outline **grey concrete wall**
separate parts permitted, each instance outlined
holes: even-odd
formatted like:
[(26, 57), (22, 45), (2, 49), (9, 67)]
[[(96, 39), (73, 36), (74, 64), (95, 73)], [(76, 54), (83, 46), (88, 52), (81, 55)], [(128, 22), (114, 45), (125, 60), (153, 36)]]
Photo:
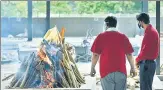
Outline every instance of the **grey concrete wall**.
[[(16, 19), (18, 18), (1, 18), (1, 33), (2, 31), (1, 35), (4, 36), (8, 36), (6, 35), (10, 34), (14, 36), (20, 33), (23, 33), (25, 29), (26, 27), (27, 29), (27, 23), (28, 23), (26, 18), (22, 18), (19, 22), (19, 20)], [(46, 25), (45, 23), (45, 19), (43, 18), (34, 18), (33, 21), (33, 26), (32, 24), (33, 28), (33, 35), (36, 37), (42, 37), (45, 33), (46, 32), (45, 25)]]
[(100, 18), (96, 21), (95, 22), (94, 18), (89, 18), (90, 17), (86, 18), (57, 18), (53, 19), (55, 20), (51, 19), (51, 27), (54, 27), (56, 24), (59, 30), (63, 27), (67, 28), (66, 29), (66, 34), (64, 35), (69, 36), (85, 36), (87, 31), (87, 30), (92, 28), (94, 29), (93, 34), (94, 35), (96, 35), (102, 31), (103, 27), (103, 20), (105, 19), (101, 18)]
[[(96, 35), (103, 31), (103, 24), (104, 18), (100, 18), (84, 17), (65, 17), (67, 18), (61, 17), (57, 17), (59, 18), (51, 18), (51, 23), (50, 21), (51, 27), (51, 28), (57, 25), (59, 31), (63, 27), (67, 28), (66, 29), (66, 34), (64, 35), (74, 37), (85, 36), (87, 30), (93, 28), (93, 30), (94, 28), (93, 35)], [(2, 33), (0, 34), (3, 36), (7, 36), (5, 35), (11, 34), (15, 36), (16, 35), (20, 33), (23, 33), (25, 28), (27, 25), (27, 20), (26, 18), (22, 18), (19, 22), (16, 18), (1, 18), (1, 29)], [(118, 26), (117, 26), (120, 31), (130, 37), (132, 37), (136, 35), (139, 31), (140, 30), (137, 26), (137, 22), (135, 19), (135, 17), (118, 17)], [(46, 32), (45, 22), (45, 18), (33, 18), (33, 36), (36, 37), (42, 37)], [(154, 25), (152, 26), (156, 26), (156, 19), (155, 17), (151, 17), (151, 23)], [(161, 17), (161, 31), (163, 31), (163, 17)]]

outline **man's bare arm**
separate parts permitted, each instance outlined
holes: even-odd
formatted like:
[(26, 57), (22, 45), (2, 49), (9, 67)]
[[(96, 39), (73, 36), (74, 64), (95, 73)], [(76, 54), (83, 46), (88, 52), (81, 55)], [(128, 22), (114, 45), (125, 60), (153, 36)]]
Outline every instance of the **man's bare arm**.
[(95, 76), (96, 72), (95, 67), (99, 58), (100, 55), (95, 53), (93, 53), (92, 60), (91, 73), (90, 74), (93, 78)]
[(128, 60), (131, 67), (130, 74), (130, 75), (135, 76), (137, 75), (136, 70), (135, 63), (134, 65), (135, 62), (132, 54), (126, 54)]
[(92, 60), (92, 67), (95, 67), (99, 58), (100, 55), (96, 53), (93, 53)]
[(134, 69), (135, 68), (134, 59), (132, 54), (126, 54), (126, 55), (132, 69), (133, 68)]

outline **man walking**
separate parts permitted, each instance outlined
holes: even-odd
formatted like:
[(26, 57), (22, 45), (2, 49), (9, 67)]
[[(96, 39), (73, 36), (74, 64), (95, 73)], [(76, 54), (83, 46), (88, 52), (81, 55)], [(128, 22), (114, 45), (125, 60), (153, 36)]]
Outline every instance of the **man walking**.
[(155, 74), (156, 64), (155, 60), (158, 56), (159, 52), (159, 43), (160, 43), (159, 39), (159, 35), (156, 29), (150, 24), (150, 20), (149, 15), (145, 13), (142, 13), (136, 17), (137, 19), (139, 28), (143, 28), (145, 30), (144, 37), (142, 43), (141, 50), (137, 58), (136, 59), (136, 64), (139, 65), (140, 75), (140, 90), (152, 90), (152, 86), (154, 74)]
[(130, 73), (132, 73), (134, 77), (136, 75), (135, 70), (133, 56), (132, 57), (133, 49), (131, 45), (131, 44), (126, 36), (118, 31), (116, 28), (117, 24), (117, 20), (116, 17), (110, 16), (109, 16), (105, 18), (106, 31), (98, 35), (94, 42), (92, 47), (91, 50), (93, 53), (91, 71), (91, 76), (94, 76), (96, 73), (95, 66), (100, 56), (100, 68), (101, 82), (103, 90), (126, 90), (126, 78), (127, 80), (126, 73), (126, 59), (125, 57), (127, 56), (129, 62), (131, 67), (131, 69)]

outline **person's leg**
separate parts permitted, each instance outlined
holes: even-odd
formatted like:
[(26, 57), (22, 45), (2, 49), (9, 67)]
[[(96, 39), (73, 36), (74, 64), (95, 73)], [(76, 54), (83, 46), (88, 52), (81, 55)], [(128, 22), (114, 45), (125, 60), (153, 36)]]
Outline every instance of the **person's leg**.
[(154, 77), (156, 67), (156, 63), (141, 63), (140, 66), (140, 90), (152, 90), (153, 77)]
[(115, 90), (126, 90), (126, 80), (127, 78), (125, 74), (120, 72), (116, 72), (115, 75)]
[(101, 83), (103, 90), (114, 90), (115, 85), (114, 78), (114, 73), (110, 73), (112, 74), (109, 74), (103, 78), (101, 78)]
[(145, 63), (141, 63), (140, 62), (139, 67), (140, 73), (139, 71), (140, 79), (140, 90), (146, 90), (147, 86), (146, 88), (145, 79), (145, 71), (144, 73), (145, 70), (144, 69)]
[(152, 90), (153, 79), (155, 72), (156, 66), (156, 62), (154, 63), (149, 63), (148, 66), (148, 71), (147, 69), (148, 75), (148, 81), (147, 81), (149, 88), (149, 90)]

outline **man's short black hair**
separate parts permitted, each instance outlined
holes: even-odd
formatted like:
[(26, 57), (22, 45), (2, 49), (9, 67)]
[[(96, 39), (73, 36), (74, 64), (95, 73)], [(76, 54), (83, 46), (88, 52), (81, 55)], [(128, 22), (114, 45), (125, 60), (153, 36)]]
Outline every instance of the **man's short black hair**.
[(136, 16), (136, 17), (138, 21), (141, 21), (145, 23), (145, 24), (149, 24), (150, 22), (150, 18), (148, 14), (146, 13), (142, 13)]
[(106, 25), (109, 27), (116, 27), (117, 25), (117, 18), (113, 16), (110, 16), (106, 17), (104, 21), (105, 21)]

